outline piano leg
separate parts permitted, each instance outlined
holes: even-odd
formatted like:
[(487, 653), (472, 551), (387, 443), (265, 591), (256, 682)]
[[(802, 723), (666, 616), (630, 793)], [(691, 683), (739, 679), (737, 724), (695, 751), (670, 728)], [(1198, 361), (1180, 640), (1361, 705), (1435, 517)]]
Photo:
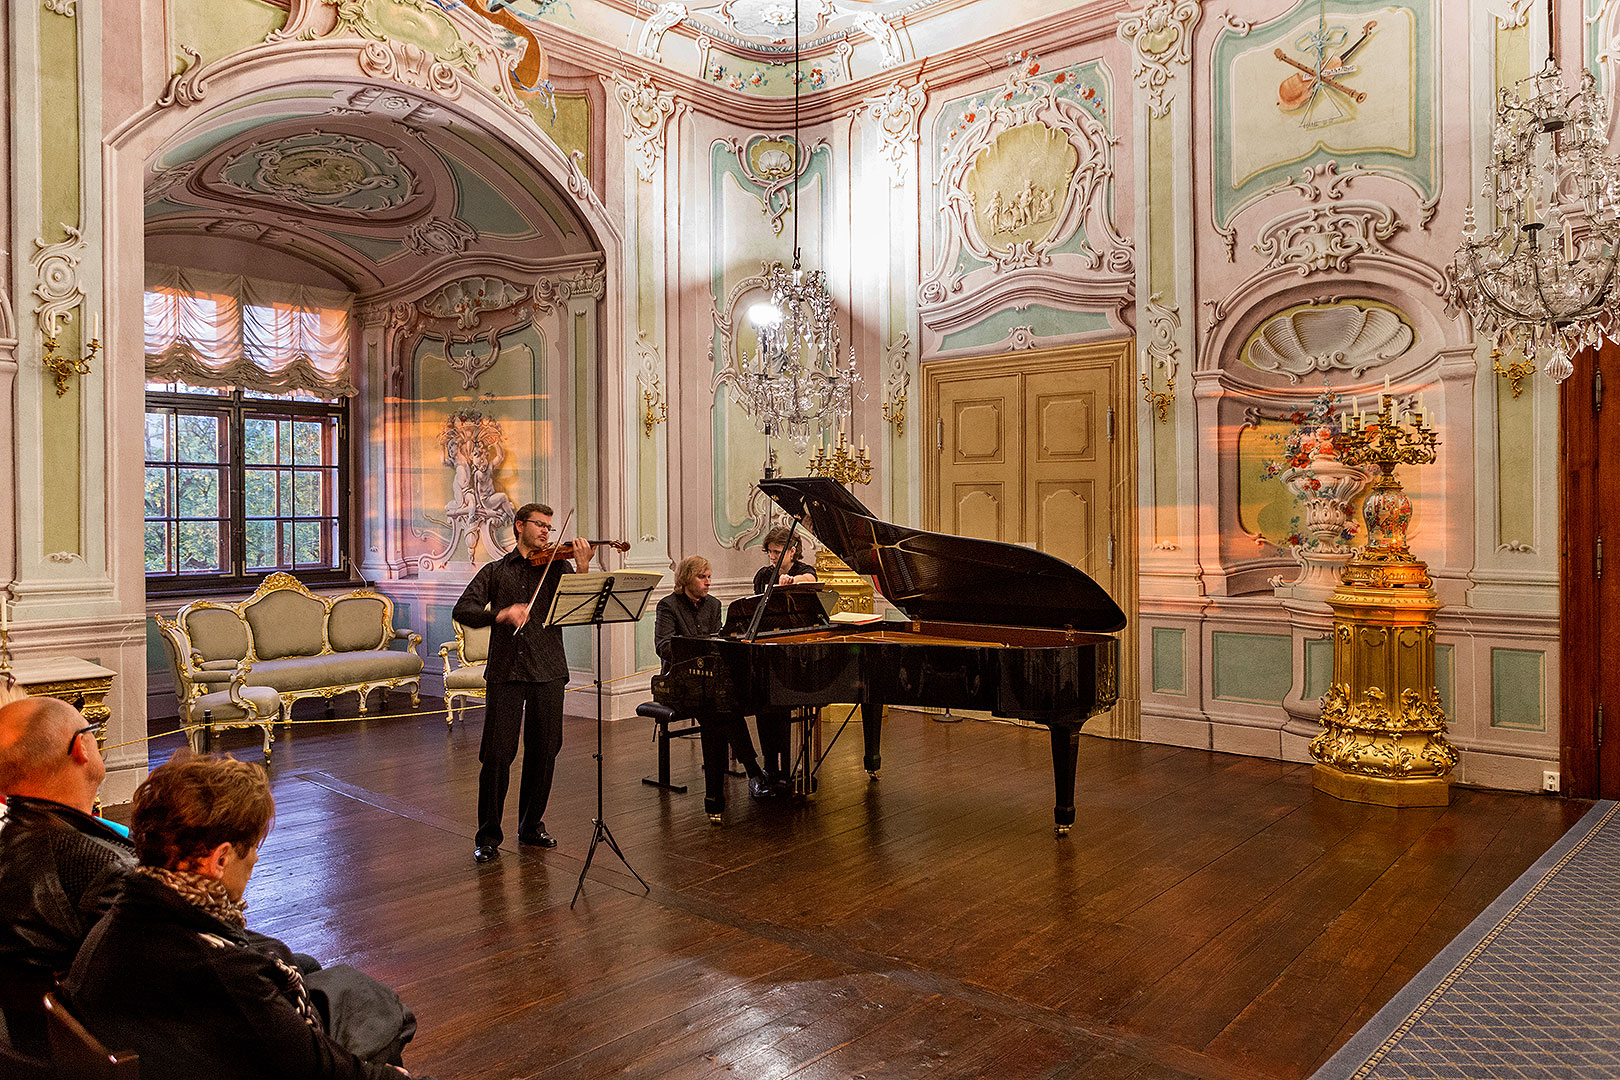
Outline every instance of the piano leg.
[(864, 746), (864, 766), (871, 780), (878, 780), (881, 766), (881, 724), (883, 712), (883, 704), (866, 702), (861, 705)]
[(1074, 791), (1080, 730), (1079, 725), (1059, 724), (1053, 723), (1050, 728), (1056, 799), (1054, 811), (1056, 836), (1066, 836), (1075, 821)]
[(712, 824), (721, 824), (725, 803), (725, 786), (731, 746), (730, 728), (741, 719), (724, 716), (707, 716), (700, 719), (700, 736), (703, 758), (705, 791), (704, 808)]

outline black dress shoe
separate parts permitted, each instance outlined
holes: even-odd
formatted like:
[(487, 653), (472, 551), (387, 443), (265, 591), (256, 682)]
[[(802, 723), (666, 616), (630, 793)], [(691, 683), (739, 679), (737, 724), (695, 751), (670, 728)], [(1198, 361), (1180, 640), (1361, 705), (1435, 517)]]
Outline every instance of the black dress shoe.
[(490, 846), (480, 845), (475, 847), (474, 856), (474, 860), (476, 864), (485, 864), (495, 860), (499, 854), (499, 849), (495, 846)]
[(771, 798), (774, 794), (770, 778), (766, 775), (761, 774), (749, 778), (748, 785), (750, 796), (756, 799)]
[(526, 833), (520, 833), (519, 838), (520, 844), (545, 848), (553, 848), (557, 847), (557, 841), (547, 832), (543, 828), (534, 832)]

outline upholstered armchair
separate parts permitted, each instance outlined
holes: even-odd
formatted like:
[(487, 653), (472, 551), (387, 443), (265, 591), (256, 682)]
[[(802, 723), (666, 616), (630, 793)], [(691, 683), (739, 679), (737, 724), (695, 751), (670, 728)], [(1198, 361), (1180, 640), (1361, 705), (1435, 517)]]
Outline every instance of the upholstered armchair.
[(253, 727), (262, 729), (265, 760), (270, 760), (274, 738), (273, 725), (281, 720), (282, 699), (274, 687), (245, 685), (253, 663), (246, 658), (228, 664), (220, 661), (205, 663), (201, 652), (194, 648), (186, 629), (177, 621), (154, 615), (154, 619), (169, 657), (174, 676), (180, 718), (193, 749), (203, 750), (205, 741), (217, 731)]
[[(459, 712), (464, 715), (468, 699), (484, 700), (486, 696), (485, 669), (489, 651), (490, 627), (468, 627), (452, 619), (456, 639), (440, 645), (439, 653), (445, 664), (444, 685), (447, 725), (452, 725)], [(460, 699), (459, 711), (456, 699)]]

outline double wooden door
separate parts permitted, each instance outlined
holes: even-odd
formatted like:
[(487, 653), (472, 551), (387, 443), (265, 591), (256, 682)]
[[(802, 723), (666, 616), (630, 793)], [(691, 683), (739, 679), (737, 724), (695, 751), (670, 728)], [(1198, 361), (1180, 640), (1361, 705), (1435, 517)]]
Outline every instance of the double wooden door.
[[(1126, 613), (1134, 612), (1135, 560), (1132, 426), (1127, 422), (1131, 341), (1125, 340), (1054, 350), (931, 362), (923, 366), (926, 436), (933, 444), (924, 455), (924, 527), (937, 531), (1029, 546), (1076, 565), (1104, 587)], [(1128, 734), (1139, 721), (1135, 705), (1134, 650), (1128, 629), (1122, 637), (1122, 700), (1131, 702), (1107, 724), (1114, 734)]]

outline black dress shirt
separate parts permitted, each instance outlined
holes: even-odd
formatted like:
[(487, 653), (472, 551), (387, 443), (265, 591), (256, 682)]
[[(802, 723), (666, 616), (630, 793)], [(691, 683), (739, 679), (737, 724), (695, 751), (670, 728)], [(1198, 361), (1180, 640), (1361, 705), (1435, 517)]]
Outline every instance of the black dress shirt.
[(663, 671), (667, 674), (669, 666), (669, 640), (676, 636), (692, 637), (713, 636), (719, 633), (721, 625), (721, 602), (711, 594), (694, 603), (684, 592), (679, 590), (661, 599), (656, 607), (654, 640), (656, 652), (663, 661)]
[[(535, 568), (515, 549), (502, 558), (486, 564), (478, 572), (454, 607), (454, 619), (469, 627), (491, 626), (489, 657), (486, 668), (486, 682), (543, 682), (568, 678), (568, 666), (560, 627), (541, 628), (561, 575), (575, 571), (572, 562), (564, 557), (543, 568)], [(494, 621), (500, 610), (515, 603), (527, 605), (544, 578), (544, 582), (530, 612), (530, 623), (519, 635), (510, 624)]]
[[(772, 579), (775, 568), (772, 564), (761, 567), (756, 573), (753, 580), (753, 593), (758, 594), (763, 593), (767, 585)], [(800, 560), (794, 559), (790, 566), (786, 566), (779, 572), (795, 577), (805, 574), (816, 576), (815, 567)]]

